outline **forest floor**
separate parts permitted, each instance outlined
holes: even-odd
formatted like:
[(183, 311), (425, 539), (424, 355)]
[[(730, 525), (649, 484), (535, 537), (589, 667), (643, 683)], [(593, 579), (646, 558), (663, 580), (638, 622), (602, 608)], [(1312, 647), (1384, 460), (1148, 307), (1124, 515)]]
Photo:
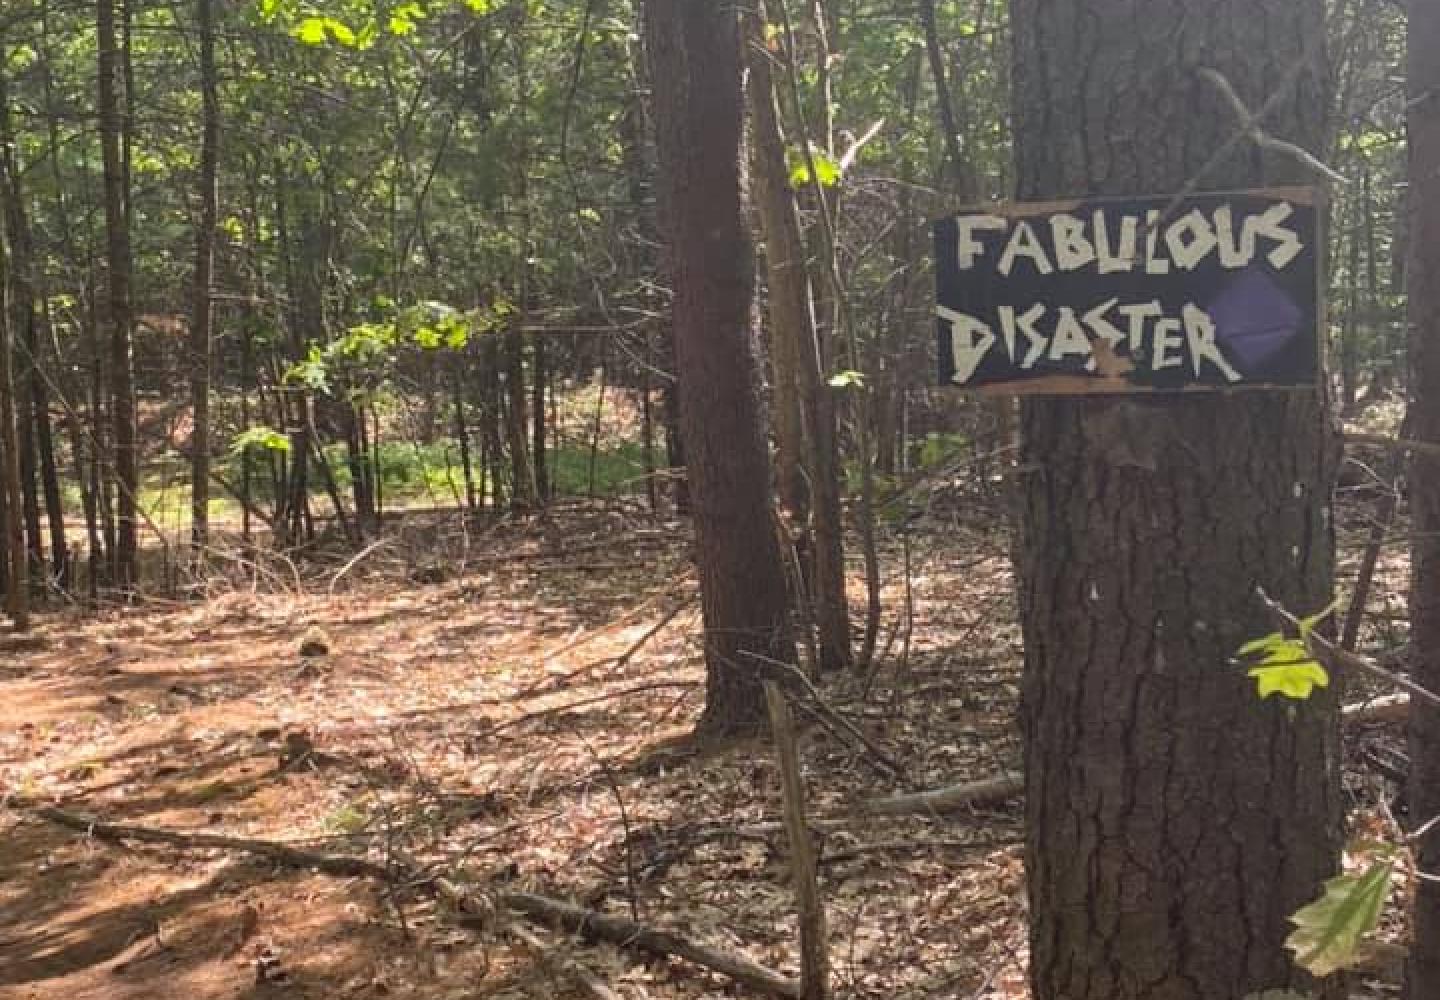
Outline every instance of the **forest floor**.
[[(615, 504), (595, 504), (462, 537), (454, 520), (407, 532), (353, 560), (213, 581), (207, 600), (43, 616), (34, 641), (0, 647), (0, 794), (52, 802), (105, 820), (277, 841), (500, 881), (684, 933), (794, 976), (799, 961), (773, 748), (759, 739), (697, 749), (688, 738), (704, 694), (694, 576), (683, 528)], [(1004, 537), (984, 518), (932, 509), (912, 520), (908, 583), (899, 543), (888, 555), (881, 670), (869, 688), (848, 677), (826, 685), (825, 698), (905, 769), (902, 778), (841, 728), (804, 720), (801, 745), (811, 816), (824, 831), (820, 862), (837, 996), (1023, 1000), (1025, 931), (1018, 800), (943, 816), (866, 816), (864, 803), (896, 792), (1018, 773), (1018, 641)], [(463, 929), (418, 889), (298, 870), (230, 852), (102, 843), (17, 809), (0, 812), (0, 997), (36, 1000), (586, 996), (554, 958), (574, 958), (626, 998), (737, 996), (733, 983), (678, 960), (649, 959), (542, 930), (538, 951), (494, 932)], [(1403, 560), (1383, 559), (1376, 621), (1389, 623)], [(1341, 529), (1359, 538), (1367, 522), (1359, 514)]]

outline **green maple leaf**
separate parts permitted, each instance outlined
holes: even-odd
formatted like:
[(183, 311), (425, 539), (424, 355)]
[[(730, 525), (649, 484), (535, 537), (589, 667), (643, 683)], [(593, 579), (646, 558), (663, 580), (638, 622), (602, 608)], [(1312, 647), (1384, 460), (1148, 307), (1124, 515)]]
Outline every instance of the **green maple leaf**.
[(1338, 602), (1333, 603), (1315, 614), (1298, 620), (1299, 638), (1288, 638), (1278, 631), (1245, 643), (1236, 653), (1241, 658), (1259, 657), (1259, 662), (1249, 669), (1248, 676), (1257, 681), (1258, 694), (1262, 699), (1274, 694), (1298, 700), (1308, 699), (1317, 687), (1329, 687), (1329, 673), (1310, 653), (1308, 639), (1317, 625), (1334, 611)]
[(797, 189), (807, 186), (811, 183), (810, 165), (813, 161), (816, 176), (822, 187), (834, 187), (841, 179), (843, 169), (839, 163), (825, 151), (811, 143), (808, 158), (804, 150), (794, 148), (788, 149), (786, 155), (790, 185)]
[(1309, 699), (1316, 687), (1328, 687), (1329, 675), (1319, 663), (1312, 660), (1303, 660), (1268, 666), (1258, 666), (1250, 669), (1247, 674), (1257, 681), (1258, 694), (1262, 699), (1277, 693), (1289, 698), (1300, 700)]

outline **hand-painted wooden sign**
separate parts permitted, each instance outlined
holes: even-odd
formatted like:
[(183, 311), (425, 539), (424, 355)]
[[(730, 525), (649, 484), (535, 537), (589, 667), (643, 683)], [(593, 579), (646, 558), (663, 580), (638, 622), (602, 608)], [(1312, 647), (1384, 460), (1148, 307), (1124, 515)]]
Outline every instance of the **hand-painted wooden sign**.
[(1000, 394), (1137, 392), (1316, 385), (1319, 369), (1319, 234), (1315, 191), (1298, 188), (1195, 195), (1007, 205), (963, 213), (934, 223), (940, 383)]

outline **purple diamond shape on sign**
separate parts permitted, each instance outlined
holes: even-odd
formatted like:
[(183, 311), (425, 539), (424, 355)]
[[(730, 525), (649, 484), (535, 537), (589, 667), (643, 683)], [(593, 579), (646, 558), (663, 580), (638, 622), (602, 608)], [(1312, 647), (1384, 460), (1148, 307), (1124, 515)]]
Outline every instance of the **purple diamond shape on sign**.
[(1204, 308), (1217, 326), (1216, 338), (1228, 354), (1249, 371), (1261, 366), (1283, 350), (1299, 332), (1303, 312), (1278, 285), (1260, 269), (1249, 268), (1229, 282)]

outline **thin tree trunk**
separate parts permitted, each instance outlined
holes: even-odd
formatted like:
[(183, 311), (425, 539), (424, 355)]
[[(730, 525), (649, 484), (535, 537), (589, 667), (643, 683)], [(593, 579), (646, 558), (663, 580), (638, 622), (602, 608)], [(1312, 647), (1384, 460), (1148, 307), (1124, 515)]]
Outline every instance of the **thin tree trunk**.
[(502, 335), (505, 366), (505, 429), (511, 469), (511, 506), (518, 512), (527, 511), (535, 506), (535, 483), (527, 433), (527, 399), (524, 375), (524, 337), (516, 328)]
[(1361, 248), (1359, 216), (1366, 209), (1352, 197), (1345, 233), (1347, 242), (1346, 306), (1340, 334), (1341, 392), (1342, 415), (1354, 413), (1357, 397), (1358, 361), (1357, 341), (1360, 309), (1360, 252)]
[(756, 731), (766, 720), (760, 671), (765, 660), (793, 663), (794, 648), (786, 627), (786, 587), (771, 503), (769, 457), (760, 422), (761, 411), (752, 338), (753, 258), (743, 213), (741, 40), (736, 9), (707, 0), (648, 0), (646, 31), (655, 79), (654, 103), (664, 216), (669, 235), (676, 362), (682, 384), (681, 415), (690, 478), (705, 631), (708, 700), (698, 728), (703, 735)]
[(653, 348), (651, 336), (648, 329), (644, 335), (643, 362), (640, 367), (640, 382), (639, 391), (641, 407), (642, 458), (648, 507), (653, 514), (659, 510), (659, 492), (657, 487), (654, 442), (654, 412), (651, 373), (653, 362)]
[[(1319, 390), (1225, 395), (1190, 394), (1160, 400), (1053, 398), (1024, 401), (1018, 580), (1025, 653), (1022, 723), (1026, 752), (1027, 880), (1030, 903), (1030, 972), (1033, 1000), (1237, 1000), (1257, 991), (1296, 988), (1334, 995), (1294, 966), (1284, 944), (1294, 910), (1311, 901), (1336, 869), (1341, 836), (1337, 697), (1331, 688), (1298, 705), (1263, 701), (1232, 657), (1241, 644), (1272, 629), (1254, 593), (1258, 583), (1288, 607), (1310, 613), (1330, 602), (1334, 561), (1329, 499), (1337, 455)], [(1182, 46), (1228, 79), (1251, 109), (1271, 101), (1264, 127), (1309, 149), (1323, 149), (1327, 88), (1322, 0), (1196, 0), (1159, 6), (1127, 0), (1017, 0), (1012, 4), (1014, 121), (1020, 197), (1027, 200), (1179, 191), (1190, 181), (1219, 190), (1310, 180), (1293, 161), (1243, 146), (1202, 175), (1199, 169), (1236, 133), (1236, 117), (1220, 95), (1175, 56)]]
[(202, 137), (199, 164), (200, 215), (196, 233), (196, 252), (193, 276), (190, 357), (190, 385), (193, 427), (191, 441), (191, 542), (198, 552), (208, 543), (211, 462), (210, 413), (213, 301), (212, 292), (218, 210), (218, 165), (220, 134), (220, 113), (215, 55), (212, 0), (196, 0), (196, 18), (199, 37), (200, 82), (202, 105)]
[[(839, 669), (851, 663), (849, 612), (846, 600), (842, 513), (833, 403), (820, 355), (798, 209), (785, 166), (785, 144), (764, 31), (767, 16), (762, 2), (748, 20), (756, 202), (764, 236), (774, 357), (785, 359), (786, 393), (801, 424), (794, 458), (781, 453), (781, 496), (809, 534), (804, 549), (811, 562), (807, 581), (819, 638), (820, 669)], [(783, 466), (789, 460), (799, 465), (790, 474), (801, 483), (789, 484)], [(781, 364), (776, 365), (778, 383), (782, 376)]]
[(10, 240), (12, 281), (18, 342), (22, 363), (15, 371), (26, 373), (22, 382), (17, 375), (17, 388), (22, 390), (17, 416), (23, 418), (21, 453), (27, 528), (35, 536), (28, 547), (35, 570), (43, 572), (39, 500), (43, 496), (50, 543), (51, 574), (59, 586), (65, 585), (68, 550), (50, 414), (50, 394), (43, 363), (40, 332), (44, 311), (38, 285), (33, 236), (15, 155), (6, 78), (0, 68), (0, 182), (9, 194), (5, 221)]
[(459, 449), (463, 473), (465, 508), (468, 513), (475, 513), (478, 509), (476, 481), (471, 448), (469, 428), (465, 417), (464, 398), (464, 375), (457, 371), (452, 378), (452, 391), (453, 429)]
[(951, 93), (937, 21), (936, 0), (919, 0), (919, 14), (925, 37), (927, 57), (936, 93), (936, 110), (940, 121), (947, 164), (956, 195), (967, 204), (975, 198), (975, 185), (972, 172), (966, 164), (960, 141), (960, 128)]
[(532, 454), (537, 500), (542, 506), (551, 498), (552, 486), (548, 458), (546, 407), (545, 402), (549, 376), (545, 341), (543, 335), (535, 334), (531, 336), (532, 348), (532, 380), (531, 384)]
[[(847, 364), (850, 369), (860, 371), (863, 362), (859, 336), (839, 258), (840, 248), (831, 202), (817, 170), (803, 111), (795, 49), (798, 43), (785, 0), (776, 0), (785, 39), (786, 82), (799, 139), (820, 221), (818, 255), (828, 278), (822, 286), (830, 293), (832, 328), (843, 335)], [(866, 608), (860, 652), (853, 662), (857, 671), (869, 671), (876, 648), (881, 616), (880, 569), (875, 530), (875, 490), (870, 401), (869, 392), (859, 387), (851, 393), (854, 442), (859, 471), (860, 489), (856, 517), (866, 583)], [(811, 5), (820, 29), (825, 27), (824, 7), (818, 0)], [(829, 66), (828, 46), (823, 31), (820, 40), (822, 65)], [(832, 128), (827, 107), (822, 127), (827, 131)], [(825, 139), (826, 149), (831, 147), (834, 137)], [(824, 352), (816, 348), (823, 365)]]
[(9, 297), (8, 253), (4, 242), (0, 240), (0, 534), (0, 554), (5, 557), (4, 573), (5, 609), (17, 631), (29, 626), (29, 585), (27, 557), (21, 515), (21, 485), (13, 371), (14, 345), (9, 313)]
[(127, 588), (138, 582), (137, 539), (138, 460), (135, 389), (133, 379), (133, 341), (130, 290), (131, 278), (130, 213), (127, 169), (129, 105), (133, 95), (127, 88), (123, 113), (118, 88), (122, 71), (129, 62), (117, 43), (114, 0), (97, 0), (98, 104), (103, 170), (111, 335), (108, 363), (112, 429), (112, 451), (117, 512), (114, 563), (116, 583)]

